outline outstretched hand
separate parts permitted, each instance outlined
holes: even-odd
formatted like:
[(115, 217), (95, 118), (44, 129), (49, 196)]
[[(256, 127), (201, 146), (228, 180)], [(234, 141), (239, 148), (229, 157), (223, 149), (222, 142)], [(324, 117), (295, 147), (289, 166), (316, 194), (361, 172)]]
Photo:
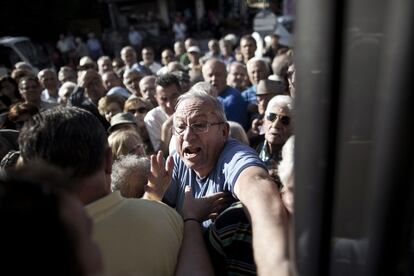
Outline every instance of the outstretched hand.
[(161, 201), (168, 187), (172, 177), (173, 165), (173, 160), (171, 156), (168, 156), (166, 160), (164, 159), (162, 151), (158, 151), (157, 155), (153, 154), (150, 158), (151, 164), (151, 168), (150, 173), (148, 177), (148, 182), (145, 188), (145, 193), (143, 197), (144, 198), (148, 199)]
[(227, 206), (230, 199), (229, 195), (224, 192), (219, 192), (200, 198), (194, 198), (192, 194), (190, 186), (185, 186), (185, 194), (182, 212), (183, 212), (183, 218), (194, 218), (200, 221), (203, 221), (209, 219), (215, 219), (222, 210)]

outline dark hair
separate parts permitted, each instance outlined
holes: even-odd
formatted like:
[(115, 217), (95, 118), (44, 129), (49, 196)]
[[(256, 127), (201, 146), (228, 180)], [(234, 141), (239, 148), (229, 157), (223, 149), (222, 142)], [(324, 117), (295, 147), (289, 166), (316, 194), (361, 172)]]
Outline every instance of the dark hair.
[(99, 120), (91, 113), (82, 109), (74, 107), (60, 107), (48, 110), (34, 116), (26, 122), (20, 133), (19, 140), (20, 150), (24, 163), (39, 159), (55, 165), (60, 168), (67, 170), (71, 177), (76, 178), (82, 178), (90, 175), (94, 173), (103, 165), (107, 143), (107, 137), (106, 132)]
[(164, 88), (168, 87), (172, 85), (176, 85), (177, 89), (181, 92), (181, 88), (179, 80), (176, 76), (170, 73), (166, 73), (168, 74), (163, 74), (157, 77), (155, 84), (160, 86)]
[(240, 41), (245, 40), (249, 40), (251, 41), (257, 46), (256, 40), (251, 35), (247, 34), (247, 35), (242, 36), (240, 40)]
[[(2, 256), (2, 265), (0, 269), (2, 272), (11, 271), (16, 275), (38, 274), (43, 275), (63, 275), (67, 276), (82, 275), (83, 271), (78, 259), (75, 241), (76, 237), (71, 232), (61, 213), (64, 194), (62, 189), (54, 184), (67, 183), (66, 178), (55, 170), (49, 169), (44, 171), (42, 165), (15, 171), (10, 171), (0, 176), (0, 215), (2, 222), (0, 233), (2, 249), (8, 253)], [(24, 259), (24, 264), (20, 263)]]
[[(8, 76), (1, 76), (0, 79), (0, 90), (3, 86), (3, 83), (7, 82), (11, 83), (14, 88), (14, 92), (13, 93), (16, 98), (20, 100), (22, 99), (20, 92), (19, 94), (18, 85), (17, 83), (12, 77)], [(12, 100), (11, 98), (10, 100)]]

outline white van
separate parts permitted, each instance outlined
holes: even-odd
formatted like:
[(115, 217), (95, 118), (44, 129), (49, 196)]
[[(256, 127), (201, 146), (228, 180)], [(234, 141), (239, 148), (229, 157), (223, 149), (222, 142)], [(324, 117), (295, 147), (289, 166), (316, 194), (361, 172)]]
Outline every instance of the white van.
[(28, 37), (0, 37), (0, 76), (8, 73), (12, 70), (15, 63), (22, 61), (29, 63), (34, 69), (36, 73), (41, 69), (53, 66), (47, 57), (39, 48), (34, 45)]

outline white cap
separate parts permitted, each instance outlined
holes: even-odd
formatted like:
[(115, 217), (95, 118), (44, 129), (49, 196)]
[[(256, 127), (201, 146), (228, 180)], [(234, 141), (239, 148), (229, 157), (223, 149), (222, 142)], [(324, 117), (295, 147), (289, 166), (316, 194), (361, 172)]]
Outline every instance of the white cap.
[(188, 53), (193, 52), (201, 53), (200, 52), (200, 48), (197, 46), (192, 46), (190, 47), (189, 47), (187, 51)]

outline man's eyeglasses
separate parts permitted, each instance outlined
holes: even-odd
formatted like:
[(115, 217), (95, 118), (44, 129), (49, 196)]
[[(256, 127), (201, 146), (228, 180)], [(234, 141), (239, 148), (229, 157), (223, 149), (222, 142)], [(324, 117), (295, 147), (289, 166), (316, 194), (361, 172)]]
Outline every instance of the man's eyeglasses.
[(194, 123), (189, 125), (183, 124), (173, 126), (173, 129), (177, 135), (182, 135), (187, 128), (188, 127), (190, 128), (192, 132), (196, 134), (200, 134), (208, 132), (209, 128), (212, 126), (217, 125), (224, 124), (224, 122), (211, 123), (205, 122), (201, 122), (197, 123)]
[(147, 108), (143, 107), (141, 107), (137, 109), (128, 109), (128, 112), (134, 114), (138, 112), (138, 113), (143, 114), (147, 112), (148, 111)]
[(288, 126), (290, 123), (290, 117), (286, 116), (278, 115), (279, 114), (269, 112), (269, 113), (266, 114), (266, 119), (271, 122), (273, 122), (278, 118), (284, 126)]

